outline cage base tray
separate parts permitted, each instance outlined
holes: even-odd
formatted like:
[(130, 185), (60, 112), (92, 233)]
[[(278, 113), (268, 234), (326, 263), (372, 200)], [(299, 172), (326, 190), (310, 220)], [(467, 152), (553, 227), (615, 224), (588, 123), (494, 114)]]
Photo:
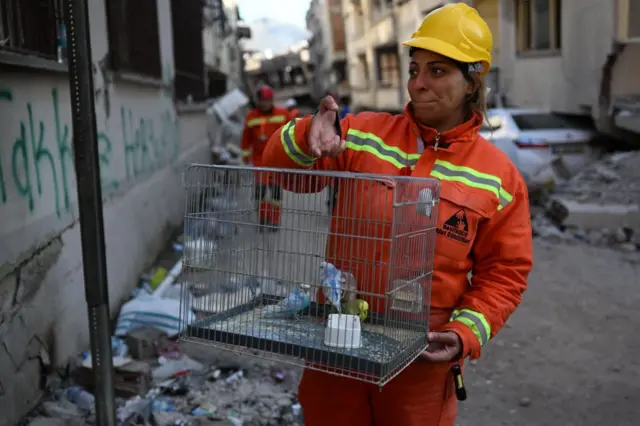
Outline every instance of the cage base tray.
[(263, 295), (263, 304), (253, 302), (238, 306), (225, 312), (214, 315), (188, 326), (186, 335), (190, 338), (206, 340), (264, 351), (303, 359), (308, 362), (322, 365), (328, 368), (336, 368), (352, 371), (369, 376), (378, 377), (385, 376), (400, 368), (427, 345), (426, 332), (423, 327), (416, 326), (413, 330), (404, 328), (395, 331), (402, 334), (403, 340), (383, 334), (385, 329), (381, 325), (384, 320), (379, 314), (362, 325), (362, 344), (360, 348), (334, 348), (324, 345), (325, 324), (321, 317), (309, 316), (308, 312), (322, 312), (325, 306), (313, 304), (297, 319), (267, 318), (261, 316), (266, 304), (276, 303), (282, 297)]

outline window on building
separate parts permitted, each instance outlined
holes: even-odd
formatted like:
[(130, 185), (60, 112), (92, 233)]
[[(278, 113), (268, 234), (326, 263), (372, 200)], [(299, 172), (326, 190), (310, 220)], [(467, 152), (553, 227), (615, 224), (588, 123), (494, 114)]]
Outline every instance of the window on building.
[(223, 96), (227, 91), (227, 76), (223, 73), (216, 70), (209, 70), (208, 73), (208, 96), (211, 98), (215, 98)]
[(633, 41), (635, 42), (640, 41), (640, 0), (618, 0), (618, 23), (619, 39), (624, 42)]
[(517, 44), (518, 52), (539, 51), (551, 51), (561, 49), (561, 0), (516, 0), (516, 24)]
[(175, 69), (174, 84), (174, 91), (175, 99), (182, 101), (190, 100), (195, 102), (202, 101), (207, 98), (207, 87), (205, 75), (203, 35), (203, 3), (198, 0), (171, 0), (171, 13), (173, 36), (174, 65)]
[(377, 58), (378, 80), (381, 87), (386, 87), (397, 86), (399, 79), (399, 68), (400, 70), (397, 48), (395, 47), (386, 47), (377, 50)]
[(120, 0), (106, 0), (110, 62), (111, 68), (117, 71), (137, 74), (155, 78), (162, 78), (162, 68), (160, 52), (160, 42), (157, 4), (156, 0), (138, 0), (134, 1)]
[(32, 55), (51, 60), (57, 60), (57, 46), (56, 42), (63, 22), (62, 4), (60, 0), (25, 1), (21, 0), (1, 0), (0, 5), (0, 50), (10, 51), (21, 54)]

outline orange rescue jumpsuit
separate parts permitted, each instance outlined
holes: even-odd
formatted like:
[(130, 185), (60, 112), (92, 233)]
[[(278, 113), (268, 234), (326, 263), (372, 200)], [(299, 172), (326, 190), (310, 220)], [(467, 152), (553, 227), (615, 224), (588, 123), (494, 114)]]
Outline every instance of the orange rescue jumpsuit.
[[(431, 300), (430, 329), (437, 331), (454, 331), (460, 336), (463, 347), (459, 365), (466, 356), (474, 359), (480, 356), (482, 346), (501, 329), (510, 315), (520, 303), (532, 265), (532, 233), (527, 189), (520, 174), (505, 154), (478, 135), (483, 118), (477, 113), (466, 123), (442, 133), (418, 124), (407, 106), (401, 115), (367, 112), (345, 117), (341, 122), (342, 136), (346, 141), (346, 150), (338, 156), (315, 160), (308, 155), (308, 135), (312, 116), (289, 122), (271, 138), (263, 154), (263, 164), (276, 167), (347, 171), (351, 172), (437, 178), (441, 183)], [(307, 426), (325, 425), (342, 426), (453, 426), (457, 405), (450, 363), (433, 363), (417, 360), (380, 390), (373, 385), (312, 370), (305, 370), (300, 384), (299, 395)], [(327, 244), (327, 259), (343, 259), (347, 252), (341, 253), (341, 247), (353, 247), (340, 241), (347, 225), (337, 212), (332, 220), (332, 235)], [(284, 183), (286, 189), (301, 192), (318, 192), (329, 182), (315, 177), (313, 182), (300, 183), (300, 179), (290, 179), (295, 185)], [(346, 185), (340, 185), (337, 210), (358, 216), (357, 208), (347, 208), (355, 196), (344, 193)], [(360, 246), (357, 256), (380, 257), (380, 253)], [(372, 184), (364, 191), (371, 192), (371, 204), (379, 197), (380, 187)], [(353, 271), (359, 284), (363, 278), (374, 276), (370, 271)], [(369, 194), (362, 194), (365, 203)]]
[[(244, 162), (250, 162), (257, 167), (263, 166), (263, 152), (270, 136), (275, 132), (286, 122), (291, 118), (290, 113), (287, 109), (274, 106), (271, 112), (265, 113), (256, 108), (250, 111), (247, 115), (241, 143), (243, 158)], [(260, 200), (259, 213), (261, 224), (278, 225), (280, 220), (280, 209), (281, 191), (279, 186), (275, 185), (268, 173), (257, 173), (256, 180), (255, 200)], [(265, 199), (267, 189), (270, 189), (270, 200)]]

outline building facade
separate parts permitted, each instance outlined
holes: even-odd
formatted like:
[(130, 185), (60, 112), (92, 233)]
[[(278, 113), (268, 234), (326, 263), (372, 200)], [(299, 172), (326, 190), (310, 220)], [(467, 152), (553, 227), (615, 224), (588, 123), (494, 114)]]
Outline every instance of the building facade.
[[(204, 57), (210, 97), (218, 97), (236, 88), (244, 89), (245, 83), (243, 77), (243, 62), (241, 40), (251, 38), (251, 30), (241, 19), (237, 0), (209, 0), (209, 6), (204, 8), (205, 22), (203, 31)], [(219, 10), (218, 5), (222, 6)]]
[(309, 42), (310, 62), (314, 70), (310, 84), (311, 95), (315, 101), (322, 98), (328, 90), (337, 91), (342, 98), (349, 98), (349, 90), (347, 70), (347, 56), (345, 34), (345, 22), (343, 18), (342, 0), (312, 0), (306, 18), (307, 28), (311, 34)]
[(276, 54), (269, 51), (263, 52), (245, 53), (245, 70), (249, 89), (253, 96), (259, 84), (267, 84), (273, 87), (276, 102), (283, 103), (289, 98), (294, 98), (301, 102), (310, 100), (310, 85), (312, 70), (310, 63), (310, 55), (308, 42), (304, 40), (290, 46), (288, 51)]
[[(58, 367), (89, 346), (89, 327), (85, 300), (72, 143), (71, 110), (66, 58), (63, 42), (57, 50), (55, 34), (62, 34), (58, 0), (35, 2), (1, 2), (3, 24), (0, 28), (0, 165), (0, 340), (0, 426), (14, 425), (37, 403), (42, 393), (42, 366)], [(182, 222), (183, 194), (181, 176), (186, 163), (209, 161), (205, 106), (197, 101), (206, 97), (202, 45), (202, 3), (173, 0), (140, 1), (98, 0), (89, 2), (93, 69), (111, 309), (113, 316), (138, 282), (139, 276), (163, 246), (173, 228)]]
[(640, 2), (636, 0), (616, 0), (604, 2), (596, 0), (501, 0), (499, 4), (500, 21), (500, 81), (505, 102), (511, 105), (542, 107), (558, 112), (593, 116), (599, 131), (633, 142), (640, 131), (640, 80), (637, 76), (640, 65)]

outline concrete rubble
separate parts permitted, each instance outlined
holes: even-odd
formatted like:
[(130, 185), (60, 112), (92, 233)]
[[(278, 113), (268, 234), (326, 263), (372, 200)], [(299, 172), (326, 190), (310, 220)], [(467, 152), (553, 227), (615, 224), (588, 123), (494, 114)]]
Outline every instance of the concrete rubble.
[(589, 166), (564, 183), (558, 185), (552, 190), (532, 201), (532, 223), (535, 236), (570, 243), (585, 243), (596, 246), (609, 247), (623, 251), (632, 252), (640, 250), (640, 152), (633, 151), (612, 154)]

